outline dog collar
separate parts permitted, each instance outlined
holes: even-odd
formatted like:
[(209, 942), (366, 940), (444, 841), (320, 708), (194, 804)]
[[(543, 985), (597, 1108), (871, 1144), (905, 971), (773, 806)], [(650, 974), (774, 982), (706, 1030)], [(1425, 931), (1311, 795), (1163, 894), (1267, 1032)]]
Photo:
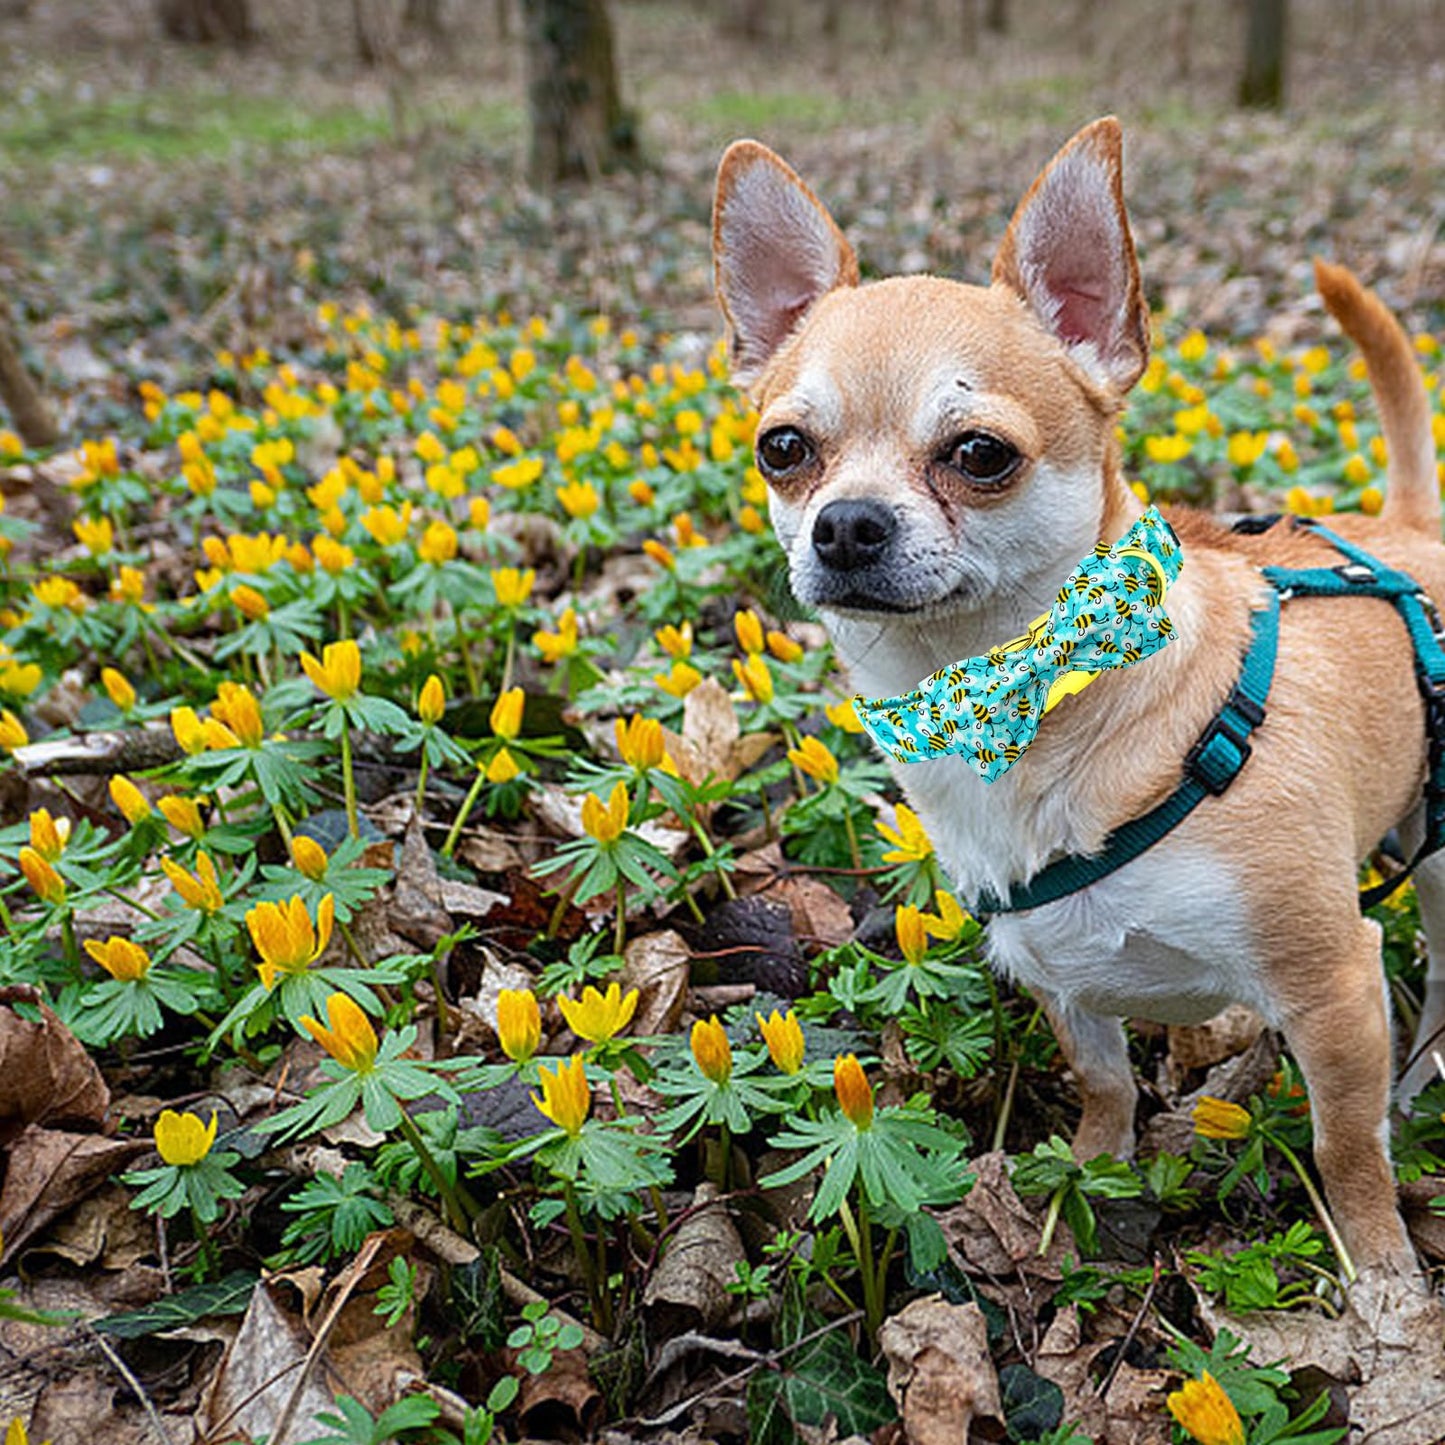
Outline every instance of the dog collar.
[(1184, 563), (1179, 539), (1153, 506), (1112, 546), (1101, 542), (1077, 567), (1057, 594), (1053, 607), (1030, 623), (1024, 635), (935, 672), (911, 691), (891, 698), (853, 698), (856, 713), (871, 737), (895, 761), (906, 763), (959, 754), (988, 783), (1005, 773), (1034, 740), (1042, 716), (1066, 697), (1083, 689), (1102, 671), (1130, 666), (1163, 648), (1175, 634), (1162, 602)]

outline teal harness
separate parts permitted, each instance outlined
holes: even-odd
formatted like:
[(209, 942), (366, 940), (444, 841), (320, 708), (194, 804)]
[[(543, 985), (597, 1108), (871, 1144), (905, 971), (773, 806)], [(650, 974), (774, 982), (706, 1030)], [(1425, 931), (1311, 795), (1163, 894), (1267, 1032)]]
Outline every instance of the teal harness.
[[(1362, 910), (1374, 906), (1401, 886), (1423, 859), (1445, 846), (1445, 631), (1433, 602), (1414, 579), (1324, 527), (1294, 519), (1331, 543), (1347, 561), (1338, 566), (1297, 569), (1265, 567), (1260, 570), (1272, 589), (1264, 606), (1253, 613), (1251, 642), (1232, 692), (1185, 757), (1181, 783), (1164, 802), (1113, 831), (1098, 854), (1065, 856), (1051, 863), (1026, 882), (1012, 886), (1003, 898), (985, 891), (973, 910), (978, 917), (1027, 911), (1071, 895), (1125, 866), (1167, 835), (1206, 798), (1226, 792), (1252, 753), (1250, 736), (1264, 721), (1277, 658), (1280, 604), (1295, 597), (1367, 597), (1389, 601), (1399, 613), (1414, 647), (1416, 679), (1424, 702), (1429, 751), (1424, 794), (1424, 839), (1403, 870), (1360, 894)], [(1235, 530), (1250, 533), (1266, 531), (1279, 517), (1246, 518)]]

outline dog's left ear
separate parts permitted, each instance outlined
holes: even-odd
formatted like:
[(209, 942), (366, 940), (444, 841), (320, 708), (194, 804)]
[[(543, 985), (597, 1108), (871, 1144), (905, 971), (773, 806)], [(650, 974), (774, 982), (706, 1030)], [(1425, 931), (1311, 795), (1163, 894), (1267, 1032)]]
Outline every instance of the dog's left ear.
[(780, 157), (758, 142), (745, 140), (733, 143), (724, 154), (718, 172), (713, 215), (714, 262), (717, 296), (730, 332), (730, 358), (733, 381), (744, 387), (752, 383), (819, 297), (838, 287), (858, 284), (858, 264), (849, 243), (814, 193)]
[(1122, 195), (1122, 134), (1117, 120), (1107, 116), (1084, 128), (1064, 146), (1034, 182), (1016, 210), (994, 261), (992, 279), (1020, 294), (1051, 333), (1079, 353), (1081, 361), (1123, 393), (1135, 385), (1148, 360), (1148, 316), (1142, 297), (1138, 266)]

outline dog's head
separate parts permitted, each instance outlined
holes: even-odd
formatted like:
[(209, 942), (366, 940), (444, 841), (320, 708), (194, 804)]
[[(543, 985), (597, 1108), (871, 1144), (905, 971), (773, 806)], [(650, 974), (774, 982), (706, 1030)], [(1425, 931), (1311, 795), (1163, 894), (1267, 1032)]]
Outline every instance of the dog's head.
[(717, 293), (729, 327), (732, 373), (760, 407), (756, 462), (769, 485), (775, 530), (788, 555), (793, 589), (800, 601), (844, 616), (976, 612), (1012, 590), (1031, 596), (1061, 579), (1129, 503), (1118, 474), (1114, 428), (1122, 400), (1147, 363), (1147, 316), (1122, 197), (1119, 127), (1106, 118), (1080, 131), (1050, 163), (1020, 203), (997, 255), (988, 288), (924, 276), (861, 284), (853, 250), (817, 197), (779, 157), (755, 141), (736, 142), (722, 157), (713, 214)]

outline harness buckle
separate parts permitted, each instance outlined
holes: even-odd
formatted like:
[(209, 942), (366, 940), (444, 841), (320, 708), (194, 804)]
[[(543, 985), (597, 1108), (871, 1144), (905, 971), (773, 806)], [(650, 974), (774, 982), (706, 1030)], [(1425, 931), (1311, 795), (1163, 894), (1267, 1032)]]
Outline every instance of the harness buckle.
[(1219, 715), (1212, 720), (1185, 757), (1183, 771), (1185, 778), (1194, 781), (1212, 795), (1218, 796), (1224, 793), (1252, 754), (1252, 747), (1248, 739), (1249, 732), (1263, 720), (1264, 712), (1257, 704), (1235, 691)]
[(1352, 561), (1338, 566), (1332, 569), (1342, 580), (1353, 586), (1365, 586), (1373, 584), (1379, 579), (1374, 569), (1362, 563)]

